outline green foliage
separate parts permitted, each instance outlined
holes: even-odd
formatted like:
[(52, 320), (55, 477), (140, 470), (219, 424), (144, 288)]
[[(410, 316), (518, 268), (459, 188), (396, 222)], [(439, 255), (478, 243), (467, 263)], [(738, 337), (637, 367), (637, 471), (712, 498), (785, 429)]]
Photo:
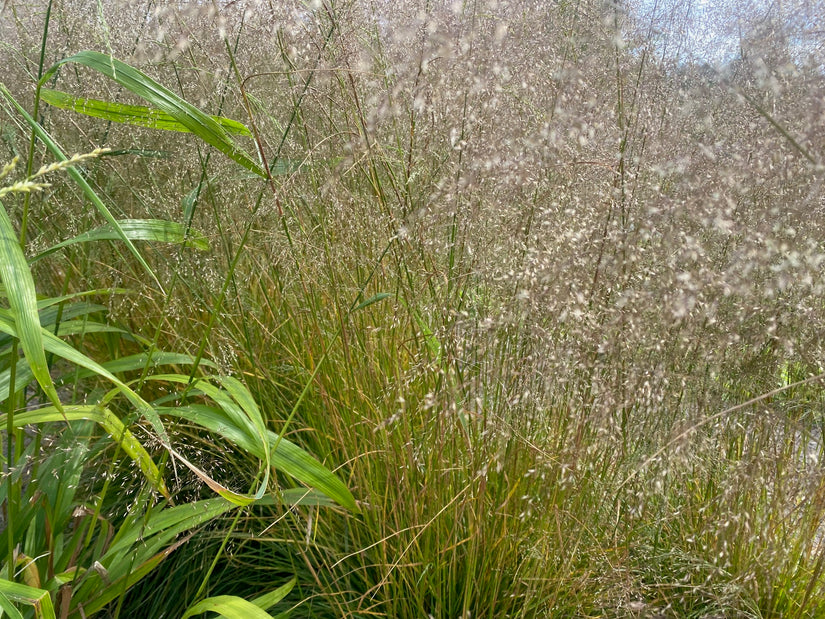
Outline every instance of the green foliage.
[[(16, 604), (32, 605), (38, 617), (55, 617), (50, 601), (56, 600), (62, 617), (91, 616), (119, 599), (191, 538), (190, 531), (249, 504), (276, 505), (329, 504), (331, 500), (355, 510), (355, 499), (341, 481), (298, 446), (271, 431), (248, 388), (232, 376), (195, 373), (214, 366), (209, 360), (154, 350), (97, 362), (96, 338), (104, 334), (116, 337), (108, 346), (131, 336), (127, 331), (106, 324), (104, 307), (76, 299), (108, 292), (100, 289), (55, 297), (39, 297), (32, 265), (70, 248), (100, 241), (123, 241), (154, 278), (155, 274), (131, 242), (138, 241), (172, 244), (203, 251), (210, 248), (202, 235), (175, 222), (153, 219), (115, 219), (96, 192), (74, 166), (102, 152), (68, 158), (4, 87), (2, 93), (59, 161), (3, 189), (1, 195), (27, 194), (50, 187), (43, 177), (66, 170), (109, 223), (47, 248), (28, 261), (24, 253), (25, 227), (18, 235), (5, 207), (0, 208), (0, 278), (8, 309), (0, 309), (0, 380), (8, 407), (0, 419), (5, 425), (6, 464), (10, 472), (0, 490), (7, 527), (0, 543), (1, 565), (9, 580), (0, 581), (0, 608), (12, 616), (21, 616)], [(230, 490), (176, 451), (160, 416), (185, 419), (211, 431), (221, 443), (237, 447), (259, 460), (257, 489), (251, 494)], [(165, 106), (186, 128), (239, 160), (240, 156), (220, 127), (238, 128), (228, 121), (218, 124), (136, 71), (113, 60), (102, 71), (144, 93), (151, 102), (166, 96)], [(190, 469), (207, 486), (223, 497), (175, 505), (157, 457), (129, 428), (138, 416), (148, 421), (167, 453)], [(110, 485), (121, 451), (135, 463), (140, 476), (132, 482), (139, 488), (146, 482), (125, 517), (107, 518)], [(231, 618), (254, 607), (261, 616), (290, 591), (294, 581), (251, 603), (228, 596), (203, 600), (190, 608), (190, 615), (213, 610)], [(89, 502), (89, 463), (115, 443), (98, 497)], [(52, 404), (21, 411), (15, 407), (34, 378)], [(273, 489), (269, 483), (272, 469), (318, 487), (318, 494), (311, 490)], [(159, 364), (190, 365), (191, 375), (149, 372)], [(72, 398), (81, 398), (85, 404), (64, 403), (55, 385), (71, 386)], [(181, 386), (177, 393), (162, 388), (160, 399), (140, 394), (161, 384)], [(82, 53), (72, 60), (99, 68), (99, 56)], [(24, 430), (39, 427), (35, 440), (27, 440)], [(14, 162), (3, 169), (3, 177), (14, 171)], [(24, 586), (13, 581), (20, 573), (28, 584)], [(43, 435), (53, 446), (46, 450)], [(18, 344), (25, 356), (18, 360)], [(100, 435), (88, 421), (102, 429)]]

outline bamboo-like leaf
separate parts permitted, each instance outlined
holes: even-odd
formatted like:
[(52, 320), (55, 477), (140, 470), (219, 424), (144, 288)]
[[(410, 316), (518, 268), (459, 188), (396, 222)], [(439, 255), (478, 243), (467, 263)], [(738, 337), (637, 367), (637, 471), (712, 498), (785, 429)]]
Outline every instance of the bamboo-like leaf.
[[(50, 105), (63, 109), (71, 110), (84, 115), (119, 123), (141, 126), (154, 129), (183, 132), (192, 132), (189, 128), (169, 114), (159, 110), (146, 107), (86, 98), (77, 98), (67, 93), (41, 87), (40, 93), (41, 99)], [(209, 116), (228, 133), (249, 137), (253, 136), (247, 127), (241, 123), (224, 117)]]
[[(169, 446), (168, 436), (155, 410), (127, 385), (99, 364), (54, 335), (38, 325), (45, 350), (89, 370), (113, 383), (116, 387), (149, 422), (165, 446)], [(19, 338), (16, 325), (0, 312), (0, 331)]]
[(55, 614), (51, 599), (48, 591), (43, 590), (30, 587), (3, 579), (0, 579), (0, 593), (13, 602), (24, 604), (34, 608), (36, 617), (44, 619), (55, 619)]
[[(149, 454), (129, 430), (123, 425), (122, 421), (107, 408), (89, 405), (65, 405), (61, 411), (53, 407), (49, 407), (16, 413), (13, 419), (14, 427), (66, 420), (70, 421), (85, 420), (93, 421), (101, 426), (114, 440), (119, 442), (125, 453), (137, 464), (144, 475), (157, 490), (168, 499), (169, 494), (164, 481), (156, 465)], [(1, 415), (0, 423), (6, 423), (6, 415)]]
[(293, 578), (282, 586), (267, 594), (263, 595), (251, 600), (252, 604), (264, 610), (267, 610), (285, 598), (294, 587), (297, 581), (297, 578)]
[[(14, 390), (18, 391), (24, 388), (34, 378), (32, 373), (26, 360), (23, 358), (18, 360), (16, 367), (15, 378), (15, 383)], [(4, 402), (9, 396), (9, 389), (11, 378), (11, 367), (0, 373), (0, 402)]]
[[(188, 541), (189, 537), (175, 543), (141, 562), (120, 577), (106, 584), (100, 594), (95, 596), (85, 592), (88, 597), (92, 597), (91, 601), (83, 605), (84, 614), (91, 615), (97, 612), (134, 585), (151, 572), (166, 558), (179, 547)], [(74, 598), (81, 597), (77, 594)]]
[(207, 598), (191, 606), (185, 613), (181, 619), (187, 619), (192, 616), (208, 612), (213, 612), (228, 619), (272, 619), (271, 615), (264, 611), (279, 602), (290, 592), (296, 583), (296, 579), (294, 578), (284, 585), (273, 591), (249, 602), (239, 597), (226, 595)]
[[(117, 222), (121, 232), (130, 240), (153, 241), (166, 243), (181, 244), (201, 250), (209, 250), (209, 244), (205, 237), (199, 234), (193, 234), (191, 229), (187, 237), (185, 228), (179, 223), (163, 220), (152, 220), (126, 219)], [(95, 241), (110, 240), (121, 240), (121, 235), (112, 225), (107, 224), (59, 243), (39, 253), (29, 261), (33, 263), (64, 248), (75, 244)]]
[[(220, 409), (202, 405), (163, 409), (164, 413), (187, 419), (212, 431), (266, 462), (268, 451), (270, 465), (304, 483), (319, 490), (344, 507), (356, 511), (357, 507), (353, 495), (342, 481), (304, 450), (291, 442), (266, 429), (263, 420), (251, 395), (238, 380), (228, 377), (221, 377), (222, 384), (231, 386), (234, 399), (243, 403), (244, 415), (225, 394), (207, 381), (199, 381), (193, 389), (213, 399), (220, 405)], [(166, 380), (183, 384), (188, 381), (188, 376), (170, 375), (155, 375), (152, 380)], [(261, 446), (259, 432), (264, 432), (268, 444)]]
[[(340, 505), (353, 511), (358, 511), (353, 495), (341, 480), (308, 453), (297, 445), (267, 430), (267, 436), (270, 447), (270, 462), (272, 467), (319, 491)], [(260, 445), (245, 431), (237, 426), (224, 410), (216, 407), (201, 405), (190, 405), (182, 407), (158, 408), (159, 413), (188, 420), (205, 428), (263, 460), (264, 453)]]
[(60, 400), (50, 375), (45, 353), (37, 305), (35, 285), (32, 275), (11, 222), (3, 206), (0, 202), (0, 278), (3, 282), (10, 307), (10, 313), (16, 328), (15, 335), (19, 340), (32, 374), (55, 407), (61, 408)]
[(265, 171), (251, 159), (249, 155), (233, 143), (227, 132), (222, 125), (211, 117), (187, 102), (137, 69), (108, 55), (93, 51), (87, 50), (60, 60), (44, 73), (37, 86), (41, 87), (49, 82), (61, 66), (70, 63), (79, 64), (99, 72), (146, 101), (153, 107), (169, 115), (205, 142), (216, 148), (241, 165), (261, 177), (266, 177)]
[[(156, 276), (143, 257), (137, 250), (131, 241), (120, 228), (116, 220), (107, 207), (81, 174), (73, 167), (69, 167), (66, 171), (94, 205), (97, 210), (112, 227), (144, 270), (152, 277), (158, 287), (163, 290), (162, 286)], [(38, 138), (43, 141), (46, 146), (58, 161), (65, 161), (69, 159), (47, 132), (28, 113), (14, 98), (4, 85), (0, 84), (0, 93), (14, 106), (17, 111), (26, 121)]]
[(124, 556), (135, 545), (146, 546), (148, 553), (156, 553), (159, 546), (174, 538), (181, 533), (198, 526), (238, 507), (223, 498), (217, 497), (167, 508), (153, 508), (148, 518), (138, 514), (134, 515), (132, 526), (123, 525), (115, 537), (101, 562), (111, 570), (115, 567), (113, 561)]
[[(233, 379), (220, 379), (232, 388), (233, 393), (217, 387), (204, 379), (200, 379), (189, 389), (190, 393), (204, 395), (217, 402), (223, 413), (218, 415), (222, 420), (219, 424), (223, 438), (233, 437), (235, 443), (261, 460), (262, 464), (263, 479), (259, 482), (257, 491), (253, 494), (244, 494), (233, 491), (223, 486), (175, 451), (170, 452), (214, 491), (225, 498), (240, 505), (246, 505), (262, 497), (267, 489), (270, 471), (270, 450), (266, 435), (266, 429), (254, 399), (240, 382)], [(186, 385), (190, 382), (189, 377), (179, 374), (154, 375), (149, 380), (166, 381)]]
[(352, 511), (357, 512), (358, 508), (351, 492), (341, 480), (303, 449), (269, 430), (268, 434), (272, 451), (271, 458), (272, 466), (286, 473), (311, 487), (321, 491), (340, 505)]
[(367, 307), (373, 304), (381, 301), (393, 295), (389, 293), (377, 293), (377, 294), (367, 299), (355, 307), (354, 307), (352, 311), (358, 311)]
[(0, 608), (8, 615), (10, 619), (24, 619), (22, 613), (16, 608), (8, 597), (4, 594), (0, 592)]
[[(110, 372), (115, 373), (138, 370), (142, 370), (150, 359), (146, 353), (140, 353), (138, 354), (129, 356), (102, 363), (101, 366)], [(155, 367), (165, 365), (192, 365), (195, 361), (193, 356), (183, 353), (174, 353), (159, 351), (152, 354), (150, 367)], [(198, 366), (214, 368), (217, 367), (215, 363), (207, 359), (201, 359)]]
[(210, 612), (216, 613), (220, 616), (229, 619), (272, 619), (271, 615), (265, 611), (240, 597), (225, 595), (207, 598), (190, 607), (183, 616), (182, 619), (187, 619), (192, 616)]

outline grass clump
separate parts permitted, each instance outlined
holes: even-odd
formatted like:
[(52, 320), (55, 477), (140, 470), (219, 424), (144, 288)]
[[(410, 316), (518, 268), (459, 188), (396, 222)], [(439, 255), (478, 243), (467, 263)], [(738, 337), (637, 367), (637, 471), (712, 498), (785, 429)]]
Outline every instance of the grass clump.
[[(51, 4), (48, 15), (11, 0), (4, 57), (15, 71), (4, 91), (3, 147), (27, 168), (4, 192), (9, 263), (26, 279), (2, 310), (13, 317), (4, 340), (7, 534), (0, 549), (8, 581), (48, 592), (57, 614), (184, 616), (212, 608), (318, 617), (809, 617), (822, 613), (822, 350), (821, 133), (818, 118), (821, 52), (790, 13), (756, 8), (742, 18), (738, 53), (705, 58), (682, 33), (699, 26), (679, 7), (601, 3), (402, 3), (393, 8), (357, 1), (244, 6), (233, 2), (189, 9), (144, 3), (94, 8), (95, 25), (81, 19), (91, 5), (79, 0)], [(155, 545), (125, 566), (113, 558), (153, 522), (169, 523)], [(203, 510), (200, 518), (178, 516), (190, 502)], [(37, 472), (48, 470), (69, 481), (55, 486)], [(27, 515), (40, 500), (47, 516)]]

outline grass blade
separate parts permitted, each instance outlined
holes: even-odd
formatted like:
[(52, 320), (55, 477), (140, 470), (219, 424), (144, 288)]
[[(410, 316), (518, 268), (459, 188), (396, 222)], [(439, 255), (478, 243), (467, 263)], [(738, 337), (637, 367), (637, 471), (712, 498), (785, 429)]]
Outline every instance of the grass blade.
[[(270, 431), (266, 431), (270, 447), (270, 463), (272, 467), (319, 491), (340, 505), (352, 511), (358, 511), (353, 495), (342, 481), (326, 467), (300, 447)], [(184, 407), (174, 407), (157, 409), (164, 414), (184, 419), (201, 426), (263, 460), (264, 453), (260, 445), (245, 431), (237, 426), (224, 409), (203, 405), (189, 405)]]
[[(120, 419), (106, 407), (87, 405), (67, 405), (61, 410), (51, 407), (17, 413), (14, 417), (13, 422), (14, 427), (22, 427), (26, 425), (63, 421), (89, 420), (99, 424), (115, 441), (119, 442), (124, 451), (139, 467), (141, 471), (160, 494), (169, 499), (169, 493), (159, 470), (149, 454), (129, 430), (125, 427)], [(6, 415), (0, 416), (0, 422), (5, 423)]]
[(50, 375), (44, 348), (38, 311), (35, 285), (31, 272), (5, 208), (0, 203), (0, 278), (3, 282), (10, 307), (10, 313), (16, 327), (16, 336), (19, 340), (26, 359), (33, 375), (49, 399), (57, 409), (61, 408), (60, 400)]
[(358, 511), (354, 497), (346, 485), (333, 473), (308, 453), (297, 445), (270, 431), (268, 434), (272, 450), (271, 461), (273, 467), (322, 492), (342, 506), (354, 512)]
[(104, 75), (147, 102), (151, 105), (172, 117), (188, 130), (241, 165), (259, 176), (266, 178), (266, 172), (251, 159), (249, 155), (233, 143), (225, 128), (213, 118), (187, 102), (137, 69), (108, 55), (93, 51), (86, 50), (72, 56), (62, 59), (45, 72), (39, 83), (39, 88), (50, 80), (61, 66), (70, 63), (83, 65)]
[(184, 227), (178, 223), (166, 220), (142, 219), (126, 219), (117, 221), (120, 231), (116, 229), (109, 223), (59, 243), (36, 255), (29, 261), (33, 263), (64, 248), (75, 244), (95, 241), (110, 240), (121, 240), (121, 232), (130, 240), (149, 241), (177, 244), (181, 244), (201, 250), (209, 250), (209, 245), (205, 236), (198, 234), (193, 234), (190, 229), (188, 236)]
[(6, 595), (0, 592), (0, 609), (8, 615), (12, 619), (24, 619), (23, 616), (17, 609)]
[(25, 604), (33, 607), (35, 611), (35, 616), (42, 619), (55, 619), (55, 614), (51, 599), (48, 591), (43, 590), (12, 582), (2, 579), (0, 582), (0, 593), (13, 602)]
[[(111, 382), (147, 420), (155, 431), (165, 446), (169, 447), (169, 439), (157, 413), (153, 408), (127, 385), (99, 364), (43, 328), (37, 323), (45, 350), (89, 370)], [(17, 328), (13, 322), (0, 313), (0, 331), (19, 338)]]
[[(151, 276), (160, 290), (164, 290), (156, 276), (143, 257), (137, 250), (134, 245), (121, 229), (117, 221), (103, 202), (78, 170), (69, 166), (66, 170), (69, 175), (82, 190), (86, 196), (95, 206), (98, 211), (112, 227), (144, 270)], [(57, 160), (62, 162), (69, 159), (62, 150), (46, 131), (16, 101), (4, 85), (0, 84), (0, 93), (11, 103), (32, 129), (39, 139), (43, 141), (46, 146)]]
[(275, 590), (269, 593), (254, 599), (250, 602), (256, 606), (264, 610), (267, 610), (282, 600), (294, 587), (298, 579), (294, 578), (288, 582)]
[[(67, 93), (41, 87), (40, 93), (41, 99), (50, 105), (63, 109), (71, 110), (84, 115), (119, 123), (146, 127), (154, 129), (183, 132), (192, 132), (189, 128), (169, 114), (159, 110), (146, 107), (86, 98), (77, 98)], [(228, 133), (249, 137), (253, 136), (247, 127), (241, 123), (224, 117), (209, 116)]]
[(187, 619), (191, 616), (208, 612), (213, 612), (229, 619), (271, 619), (271, 615), (265, 611), (279, 602), (291, 591), (296, 583), (296, 579), (294, 578), (284, 585), (269, 593), (250, 601), (234, 596), (217, 596), (204, 599), (190, 607), (181, 619)]

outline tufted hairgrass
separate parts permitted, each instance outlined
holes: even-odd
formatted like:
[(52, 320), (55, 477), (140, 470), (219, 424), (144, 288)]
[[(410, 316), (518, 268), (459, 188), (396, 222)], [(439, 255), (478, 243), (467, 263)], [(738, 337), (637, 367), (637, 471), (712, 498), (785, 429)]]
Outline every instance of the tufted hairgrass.
[[(186, 10), (134, 2), (118, 13), (96, 6), (97, 23), (87, 25), (85, 0), (62, 1), (48, 48), (26, 38), (44, 17), (11, 0), (16, 47), (3, 48), (10, 67), (24, 67), (48, 51), (60, 72), (39, 71), (42, 100), (30, 109), (61, 152), (113, 151), (73, 167), (85, 185), (58, 182), (9, 216), (12, 227), (27, 219), (35, 261), (17, 266), (54, 300), (82, 290), (129, 287), (134, 293), (89, 306), (85, 324), (113, 329), (86, 345), (127, 386), (137, 382), (170, 436), (152, 441), (146, 427), (119, 409), (94, 408), (95, 418), (124, 425), (158, 469), (138, 475), (117, 453), (138, 450), (119, 426), (88, 431), (61, 458), (88, 449), (102, 455), (106, 476), (77, 472), (77, 495), (114, 527), (129, 523), (134, 503), (153, 515), (145, 478), (183, 501), (214, 508), (213, 516), (168, 539), (174, 551), (95, 610), (121, 616), (181, 616), (236, 595), (229, 607), (245, 613), (264, 592), (284, 593), (275, 610), (296, 617), (808, 617), (823, 613), (822, 348), (821, 152), (816, 113), (820, 88), (815, 45), (782, 51), (787, 19), (766, 35), (755, 16), (740, 57), (715, 70), (700, 58), (686, 58), (672, 22), (691, 18), (669, 4), (642, 10), (619, 3), (403, 2), (392, 7), (363, 2), (277, 3), (248, 12), (236, 2)], [(7, 503), (24, 505), (24, 476), (9, 463), (28, 457), (58, 469), (58, 455), (38, 453), (12, 419), (25, 420), (23, 391), (13, 389), (7, 403)], [(31, 160), (47, 159), (18, 112), (6, 106), (2, 134), (9, 157), (32, 143)], [(288, 475), (290, 466), (262, 466), (288, 454), (315, 454), (327, 472), (320, 477)], [(64, 372), (54, 386), (87, 398), (102, 389), (89, 374)], [(108, 209), (121, 230), (90, 217), (87, 186)], [(55, 381), (46, 351), (24, 383)], [(24, 101), (25, 70), (13, 72), (6, 100)], [(209, 487), (250, 505), (222, 512)], [(175, 467), (162, 448), (167, 439), (193, 467)], [(149, 356), (168, 360), (175, 368), (154, 381)], [(181, 242), (174, 249), (143, 245), (144, 236)], [(82, 547), (106, 550), (102, 526)], [(28, 304), (31, 333), (44, 312)], [(91, 416), (74, 401), (63, 414)], [(58, 404), (40, 414), (57, 421)], [(13, 543), (2, 554), (12, 570)]]

